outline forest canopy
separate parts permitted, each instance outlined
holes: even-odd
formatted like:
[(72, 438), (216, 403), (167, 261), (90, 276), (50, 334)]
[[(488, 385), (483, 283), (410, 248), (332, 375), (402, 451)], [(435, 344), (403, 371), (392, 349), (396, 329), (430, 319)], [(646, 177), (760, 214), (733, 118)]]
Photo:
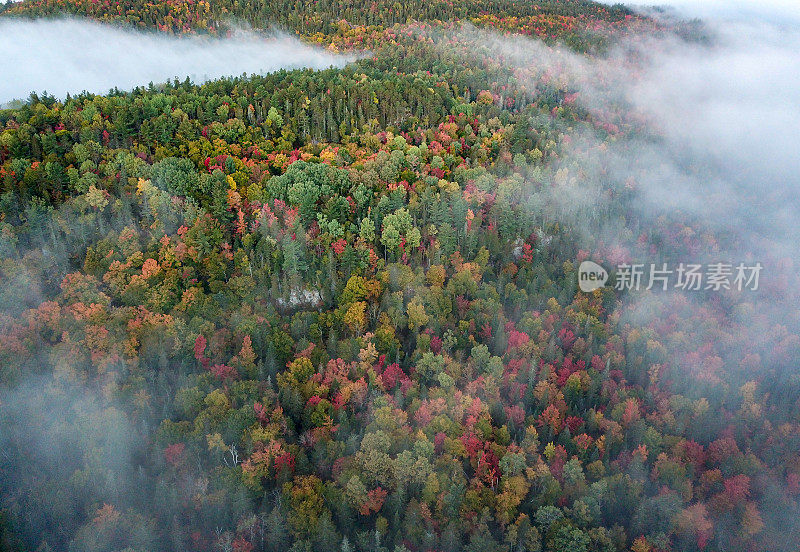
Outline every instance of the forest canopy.
[[(800, 383), (794, 364), (800, 349), (793, 303), (791, 256), (765, 222), (758, 247), (752, 233), (717, 221), (675, 193), (709, 182), (739, 183), (740, 172), (671, 144), (671, 127), (656, 124), (619, 83), (647, 81), (654, 52), (714, 47), (714, 32), (701, 24), (581, 0), (349, 1), (26, 0), (2, 7), (2, 20), (71, 16), (158, 33), (223, 36), (243, 24), (256, 31), (281, 28), (332, 52), (352, 52), (354, 61), (336, 69), (291, 69), (198, 82), (179, 78), (126, 90), (53, 96), (39, 91), (0, 114), (0, 547), (10, 551), (454, 551), (518, 552), (792, 550), (800, 490)], [(579, 289), (579, 266), (590, 258), (608, 269), (644, 260), (656, 266), (698, 261), (764, 262), (764, 282), (750, 294), (734, 286), (683, 293), (604, 286), (587, 293)], [(748, 201), (780, 203), (784, 189), (776, 185), (769, 194), (737, 187)], [(707, 213), (733, 194), (711, 186)]]

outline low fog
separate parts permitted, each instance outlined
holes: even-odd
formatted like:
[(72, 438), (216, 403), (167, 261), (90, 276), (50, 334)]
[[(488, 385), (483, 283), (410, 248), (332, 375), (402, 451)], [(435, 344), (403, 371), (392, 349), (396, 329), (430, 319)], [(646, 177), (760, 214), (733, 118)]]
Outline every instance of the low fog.
[[(549, 160), (548, 170), (556, 176), (550, 185), (535, 191), (530, 216), (538, 217), (543, 204), (571, 229), (580, 247), (611, 270), (620, 262), (686, 264), (730, 263), (763, 264), (758, 292), (646, 291), (624, 295), (620, 320), (639, 326), (653, 325), (675, 311), (674, 304), (683, 304), (692, 317), (704, 312), (736, 323), (725, 330), (736, 337), (737, 344), (717, 344), (724, 358), (726, 383), (732, 386), (770, 374), (777, 386), (797, 373), (786, 361), (785, 335), (800, 331), (800, 320), (794, 307), (800, 299), (800, 279), (796, 273), (796, 259), (800, 257), (800, 199), (800, 133), (800, 29), (786, 24), (785, 11), (764, 8), (756, 19), (748, 11), (724, 10), (715, 12), (706, 6), (712, 15), (703, 21), (703, 39), (688, 40), (667, 32), (660, 36), (623, 38), (607, 55), (584, 56), (528, 38), (497, 34), (467, 26), (458, 31), (458, 39), (468, 44), (468, 50), (508, 65), (515, 76), (507, 85), (535, 89), (542, 81), (555, 82), (599, 123), (608, 122), (637, 130), (610, 137), (596, 125), (578, 124), (562, 130), (568, 137), (558, 159)], [(762, 364), (747, 372), (734, 351), (746, 352), (759, 349)], [(714, 344), (718, 336), (684, 321), (684, 331), (700, 341)], [(675, 350), (671, 358), (680, 366), (687, 351)], [(704, 368), (685, 364), (686, 373), (696, 374)], [(665, 11), (665, 22), (674, 22), (675, 12)], [(620, 212), (620, 193), (627, 197)], [(684, 16), (698, 13), (682, 7)]]
[[(578, 93), (576, 103), (593, 113), (604, 113), (621, 104), (650, 128), (647, 134), (611, 142), (593, 128), (577, 126), (569, 130), (571, 143), (550, 169), (566, 169), (568, 176), (545, 192), (588, 252), (621, 247), (640, 254), (639, 234), (658, 240), (653, 228), (660, 217), (690, 221), (694, 230), (710, 229), (721, 238), (711, 257), (688, 249), (673, 253), (669, 261), (689, 263), (759, 261), (764, 265), (761, 287), (770, 293), (710, 294), (683, 292), (692, 310), (731, 311), (744, 304), (747, 316), (736, 319), (742, 350), (752, 345), (769, 350), (772, 327), (779, 323), (795, 333), (800, 327), (796, 306), (800, 297), (800, 279), (792, 271), (791, 261), (800, 257), (800, 202), (797, 198), (800, 182), (800, 32), (783, 24), (783, 10), (765, 10), (754, 20), (749, 9), (693, 9), (678, 1), (689, 14), (707, 15), (708, 42), (688, 42), (676, 37), (630, 39), (601, 59), (591, 59), (526, 38), (503, 36), (466, 27), (459, 36), (518, 69), (529, 65), (556, 75)], [(269, 72), (280, 68), (341, 66), (351, 60), (285, 37), (265, 38), (246, 32), (227, 39), (173, 38), (134, 32), (77, 20), (25, 21), (15, 20), (0, 22), (0, 57), (8, 61), (0, 86), (0, 102), (43, 91), (60, 96), (85, 90), (100, 93), (114, 87), (125, 89), (187, 75), (198, 81), (232, 74)], [(134, 484), (135, 447), (115, 441), (131, 428), (117, 410), (94, 407), (70, 398), (54, 415), (54, 421), (36, 424), (47, 429), (31, 437), (11, 431), (0, 435), (0, 447), (28, 438), (31, 454), (53, 450), (88, 470), (97, 460), (83, 450), (95, 448), (101, 458), (112, 456), (126, 486), (115, 487), (108, 476), (96, 489), (86, 485), (86, 505), (121, 497)], [(623, 305), (623, 319), (644, 327), (668, 312), (676, 292), (627, 295)], [(9, 412), (0, 420), (15, 428), (34, 413), (46, 410), (35, 390), (43, 386), (39, 382), (1, 398)], [(629, 183), (634, 195), (628, 222), (637, 220), (635, 229), (599, 216), (592, 222), (586, 212), (602, 213), (609, 199), (603, 190), (624, 188)], [(84, 425), (74, 432), (91, 436), (85, 442), (57, 423), (61, 417), (79, 416)], [(795, 372), (781, 358), (762, 357), (763, 364), (776, 372)], [(57, 479), (59, 464), (48, 456), (37, 460)], [(24, 459), (7, 459), (13, 478), (23, 471)], [(631, 259), (641, 263), (661, 263), (663, 252), (651, 251), (652, 257)], [(714, 335), (703, 335), (704, 327), (686, 328), (684, 332), (714, 342)], [(764, 511), (765, 519), (779, 525), (780, 516), (793, 513)], [(21, 492), (49, 492), (25, 480)], [(114, 429), (107, 438), (95, 433), (98, 423)], [(795, 543), (775, 543), (775, 550), (790, 549)], [(29, 47), (31, 35), (41, 43), (34, 51)], [(680, 365), (682, 351), (671, 351)]]
[[(649, 139), (628, 140), (611, 147), (604, 167), (618, 180), (634, 177), (638, 201), (634, 206), (645, 221), (664, 215), (696, 221), (698, 228), (711, 228), (720, 239), (714, 259), (679, 259), (684, 262), (732, 262), (756, 259), (766, 265), (763, 274), (766, 284), (783, 285), (781, 301), (774, 303), (760, 295), (755, 308), (768, 309), (771, 324), (783, 323), (798, 329), (797, 313), (787, 307), (789, 298), (797, 296), (800, 280), (792, 270), (792, 261), (800, 256), (796, 235), (800, 235), (800, 202), (796, 194), (800, 188), (800, 80), (800, 27), (789, 24), (799, 8), (780, 1), (763, 3), (733, 2), (723, 5), (676, 0), (673, 4), (683, 16), (703, 15), (708, 40), (697, 43), (673, 38), (628, 42), (611, 55), (614, 79), (605, 83), (610, 96), (625, 102), (631, 111), (645, 118), (653, 134)], [(591, 110), (602, 110), (605, 106), (595, 87), (588, 87), (581, 101)], [(598, 80), (591, 69), (583, 77), (594, 84)], [(619, 62), (635, 58), (635, 66)]]
[[(53, 518), (70, 519), (75, 527), (60, 527), (57, 531), (67, 537), (104, 502), (127, 506), (148, 506), (146, 474), (137, 464), (147, 443), (146, 436), (130, 424), (124, 413), (106, 400), (100, 390), (62, 381), (56, 384), (53, 377), (30, 377), (12, 391), (0, 389), (0, 451), (3, 467), (0, 471), (0, 483), (4, 489), (12, 489), (15, 507), (14, 515), (25, 519), (32, 533), (43, 533), (50, 528)], [(137, 540), (144, 545), (151, 544), (153, 528), (143, 522)], [(44, 509), (34, 504), (47, 504)], [(83, 477), (73, 477), (78, 472)]]
[(0, 81), (0, 103), (27, 98), (31, 92), (41, 93), (45, 91), (58, 97), (82, 92), (105, 93), (114, 87), (123, 90), (150, 83), (160, 83), (176, 77), (182, 80), (187, 77), (199, 82), (226, 76), (270, 72), (284, 68), (323, 68), (346, 65), (353, 57), (337, 55), (304, 43), (292, 37), (281, 35), (268, 37), (247, 31), (240, 31), (228, 38), (175, 37), (134, 31), (77, 19), (37, 20), (6, 19), (0, 22), (0, 57), (4, 60), (3, 77)]
[[(661, 9), (665, 8), (674, 10), (684, 17), (700, 17), (707, 20), (718, 20), (722, 19), (743, 21), (754, 20), (769, 21), (776, 24), (789, 24), (793, 19), (794, 23), (800, 22), (800, 5), (794, 0), (678, 0), (646, 1), (636, 0), (625, 4), (636, 9), (649, 10), (654, 5)], [(613, 4), (617, 2), (606, 1), (607, 4)]]
[(798, 157), (800, 116), (800, 33), (760, 22), (712, 27), (716, 42), (709, 48), (677, 44), (654, 56), (641, 79), (631, 85), (627, 97), (635, 107), (650, 116), (665, 139), (668, 150), (676, 153), (672, 164), (685, 160), (708, 167), (707, 171), (693, 178), (677, 181), (666, 187), (644, 186), (643, 191), (654, 207), (671, 203), (673, 207), (687, 209), (716, 227), (733, 228), (753, 246), (765, 247), (764, 240), (796, 249), (797, 216), (800, 212), (796, 194), (800, 184), (800, 161)]
[[(626, 38), (606, 55), (592, 59), (530, 39), (465, 28), (460, 36), (512, 67), (519, 86), (537, 87), (538, 75), (550, 75), (598, 121), (611, 121), (637, 130), (610, 137), (596, 126), (577, 124), (563, 131), (569, 136), (558, 158), (549, 162), (553, 183), (533, 193), (531, 216), (537, 216), (537, 206), (547, 204), (573, 232), (580, 248), (611, 271), (621, 262), (661, 265), (727, 263), (762, 264), (759, 290), (684, 291), (675, 289), (625, 292), (617, 312), (621, 327), (662, 328), (676, 322), (675, 341), (665, 341), (671, 391), (694, 399), (705, 395), (712, 403), (708, 424), (725, 428), (723, 396), (736, 395), (746, 381), (757, 382), (775, 415), (794, 416), (799, 377), (796, 360), (800, 319), (800, 277), (797, 272), (800, 255), (800, 155), (800, 26), (793, 24), (798, 7), (780, 3), (697, 3), (676, 1), (673, 9), (646, 12), (671, 24), (678, 17), (703, 17), (703, 38), (694, 41), (672, 35)], [(773, 550), (797, 550), (798, 512), (786, 511), (776, 504), (763, 510)], [(718, 526), (721, 543), (738, 528)], [(785, 484), (778, 479), (771, 484), (778, 490)]]

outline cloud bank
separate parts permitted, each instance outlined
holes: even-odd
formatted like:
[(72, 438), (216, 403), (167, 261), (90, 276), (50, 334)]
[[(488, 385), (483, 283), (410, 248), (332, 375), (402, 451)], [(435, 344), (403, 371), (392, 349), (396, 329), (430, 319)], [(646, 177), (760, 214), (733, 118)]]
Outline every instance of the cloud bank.
[(625, 95), (635, 108), (645, 113), (656, 123), (670, 150), (680, 158), (708, 165), (708, 170), (703, 175), (661, 190), (646, 186), (644, 190), (655, 203), (669, 201), (669, 197), (694, 198), (690, 205), (678, 203), (677, 207), (690, 208), (719, 227), (734, 228), (742, 236), (781, 243), (797, 233), (797, 220), (800, 210), (796, 195), (800, 185), (800, 137), (797, 132), (800, 124), (800, 33), (762, 22), (712, 26), (715, 38), (713, 46), (699, 46), (676, 43), (654, 55), (640, 79), (630, 84)]
[[(536, 88), (544, 73), (597, 121), (609, 121), (635, 131), (608, 134), (594, 125), (577, 123), (566, 130), (559, 158), (548, 161), (546, 187), (531, 179), (532, 197), (530, 215), (536, 217), (544, 204), (574, 236), (578, 248), (610, 270), (619, 262), (669, 264), (762, 263), (759, 291), (634, 291), (623, 293), (614, 314), (622, 333), (633, 327), (644, 334), (652, 329), (667, 353), (648, 362), (657, 370), (646, 374), (633, 369), (625, 376), (647, 387), (649, 377), (658, 377), (658, 387), (691, 399), (707, 398), (712, 406), (703, 423), (686, 428), (686, 437), (701, 442), (728, 429), (730, 408), (746, 382), (756, 382), (771, 420), (796, 419), (800, 338), (800, 273), (797, 260), (800, 256), (800, 132), (800, 28), (779, 7), (763, 4), (759, 12), (720, 10), (702, 24), (709, 40), (689, 41), (673, 35), (624, 38), (607, 56), (585, 57), (528, 38), (494, 34), (468, 27), (458, 36), (483, 56), (506, 63), (514, 71), (508, 85)], [(797, 550), (798, 512), (768, 498), (760, 502), (767, 550)], [(719, 519), (714, 533), (718, 550), (735, 550), (737, 527)], [(785, 482), (761, 475), (764, 489), (783, 489)], [(769, 434), (769, 421), (759, 431)], [(665, 21), (674, 21), (674, 14), (666, 14)]]
[(115, 87), (125, 91), (137, 86), (163, 82), (176, 77), (182, 80), (188, 76), (197, 82), (233, 75), (271, 72), (279, 69), (340, 67), (353, 60), (352, 56), (336, 55), (287, 36), (266, 37), (255, 33), (242, 31), (230, 38), (175, 37), (143, 33), (75, 19), (39, 20), (8, 19), (0, 22), (0, 57), (3, 67), (3, 77), (0, 81), (0, 102), (27, 98), (31, 92), (47, 92), (58, 97), (82, 92), (105, 93)]
[[(625, 37), (607, 56), (583, 56), (524, 37), (503, 36), (466, 26), (456, 38), (468, 44), (467, 50), (508, 65), (514, 76), (507, 84), (533, 90), (543, 81), (555, 83), (598, 121), (636, 129), (609, 137), (598, 125), (578, 124), (563, 131), (567, 136), (558, 159), (549, 162), (553, 185), (535, 193), (530, 212), (535, 217), (543, 205), (574, 232), (578, 247), (611, 269), (618, 262), (686, 264), (762, 263), (760, 291), (743, 293), (678, 291), (630, 293), (622, 299), (622, 320), (637, 326), (654, 326), (683, 304), (682, 329), (698, 343), (714, 344), (725, 363), (721, 379), (732, 386), (771, 372), (777, 385), (797, 370), (788, 360), (800, 329), (800, 313), (792, 306), (800, 303), (800, 276), (797, 272), (800, 228), (800, 134), (800, 29), (776, 21), (780, 12), (764, 8), (759, 18), (714, 17), (703, 24), (708, 40), (689, 41), (674, 35)], [(707, 369), (691, 359), (693, 350), (680, 345), (671, 357), (684, 373), (703, 376)], [(760, 364), (755, 370), (740, 361), (751, 351), (759, 351)], [(712, 330), (701, 323), (704, 313), (722, 322)], [(730, 341), (721, 343), (723, 333)]]
[[(744, 21), (751, 20), (769, 21), (775, 24), (787, 24), (800, 22), (800, 4), (794, 0), (651, 0), (634, 0), (622, 3), (630, 7), (648, 10), (653, 7), (668, 8), (674, 10), (684, 17), (698, 17), (707, 20), (723, 19)], [(614, 4), (619, 3), (611, 0), (598, 0), (603, 3)]]

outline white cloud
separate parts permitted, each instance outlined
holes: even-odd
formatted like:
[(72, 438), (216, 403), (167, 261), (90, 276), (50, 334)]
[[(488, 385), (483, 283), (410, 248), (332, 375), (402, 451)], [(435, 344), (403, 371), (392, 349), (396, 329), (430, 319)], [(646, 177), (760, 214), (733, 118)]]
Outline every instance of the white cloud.
[(143, 33), (76, 19), (36, 20), (8, 19), (0, 23), (0, 57), (3, 61), (3, 76), (0, 80), (0, 102), (15, 99), (26, 99), (31, 92), (47, 92), (62, 98), (67, 93), (93, 92), (104, 93), (114, 87), (124, 90), (152, 82), (159, 83), (177, 77), (182, 80), (188, 76), (197, 82), (225, 76), (271, 72), (282, 68), (342, 66), (353, 59), (305, 44), (293, 37), (283, 36), (266, 37), (250, 32), (240, 32), (230, 38), (220, 39), (193, 37), (177, 37)]
[[(794, 306), (800, 302), (800, 271), (792, 270), (800, 256), (800, 155), (800, 56), (800, 29), (772, 22), (778, 15), (765, 11), (762, 18), (727, 20), (716, 18), (707, 22), (708, 41), (690, 42), (674, 36), (638, 36), (625, 38), (606, 56), (583, 56), (525, 37), (500, 35), (466, 26), (458, 36), (480, 60), (484, 56), (510, 65), (516, 77), (509, 84), (534, 89), (542, 76), (579, 93), (576, 101), (603, 122), (606, 118), (640, 130), (609, 139), (588, 125), (572, 124), (569, 140), (563, 140), (559, 159), (551, 161), (551, 170), (562, 169), (564, 174), (534, 193), (533, 214), (553, 206), (554, 216), (574, 231), (580, 249), (603, 255), (625, 251), (637, 262), (702, 263), (763, 263), (760, 292), (707, 297), (701, 293), (626, 295), (622, 312), (635, 324), (657, 323), (674, 298), (687, 301), (687, 308), (697, 313), (729, 311), (736, 343), (719, 349), (730, 365), (728, 376), (741, 375), (737, 350), (759, 350), (764, 369), (787, 370), (782, 330), (800, 335), (800, 314)], [(696, 321), (682, 320), (687, 333), (714, 343), (715, 336)], [(674, 362), (680, 366), (685, 350), (675, 350)]]
[[(741, 20), (756, 19), (767, 20), (773, 23), (782, 23), (787, 24), (800, 22), (800, 3), (795, 0), (651, 0), (633, 0), (621, 2), (631, 7), (648, 8), (654, 6), (673, 8), (684, 16), (711, 19)], [(607, 4), (616, 4), (616, 1), (599, 0)]]

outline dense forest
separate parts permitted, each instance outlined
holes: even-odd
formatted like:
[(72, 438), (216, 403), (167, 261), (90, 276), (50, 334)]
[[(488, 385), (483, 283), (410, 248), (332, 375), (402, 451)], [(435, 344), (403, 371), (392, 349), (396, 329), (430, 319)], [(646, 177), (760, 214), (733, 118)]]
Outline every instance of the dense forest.
[[(582, 102), (571, 60), (601, 65), (616, 43), (634, 37), (668, 36), (688, 43), (708, 40), (699, 23), (659, 19), (581, 0), (372, 1), (27, 0), (4, 7), (2, 19), (71, 15), (158, 32), (221, 35), (241, 24), (255, 29), (282, 28), (330, 50), (356, 52), (360, 58), (341, 69), (297, 69), (196, 83), (179, 79), (101, 95), (82, 93), (60, 98), (39, 93), (0, 116), (0, 549), (11, 551), (441, 551), (522, 552), (791, 550), (798, 540), (785, 521), (800, 512), (800, 378), (790, 370), (800, 350), (800, 340), (789, 322), (775, 320), (757, 301), (780, 293), (768, 285), (755, 294), (698, 292), (698, 298), (604, 287), (587, 294), (578, 289), (578, 264), (588, 258), (610, 267), (636, 259), (670, 262), (731, 251), (736, 238), (685, 212), (654, 213), (639, 209), (641, 165), (624, 174), (607, 167), (605, 157), (660, 142), (659, 130), (612, 93), (599, 104)], [(503, 52), (496, 41), (523, 39), (555, 55), (549, 64)], [(641, 60), (634, 55), (619, 63), (631, 73)]]
[(444, 0), (399, 2), (392, 0), (377, 0), (366, 4), (350, 0), (314, 0), (261, 2), (182, 0), (155, 3), (139, 0), (120, 2), (89, 0), (28, 0), (22, 3), (6, 6), (9, 13), (36, 17), (69, 14), (93, 17), (103, 21), (128, 24), (144, 29), (155, 29), (175, 33), (199, 32), (216, 33), (244, 24), (257, 28), (279, 26), (310, 36), (316, 35), (329, 39), (342, 34), (342, 22), (348, 27), (368, 27), (383, 29), (416, 21), (451, 22), (490, 19), (522, 33), (556, 33), (560, 30), (566, 34), (580, 34), (588, 26), (598, 23), (617, 23), (633, 13), (621, 6), (609, 7), (585, 0), (549, 0), (533, 2), (521, 0), (470, 0), (455, 2)]

